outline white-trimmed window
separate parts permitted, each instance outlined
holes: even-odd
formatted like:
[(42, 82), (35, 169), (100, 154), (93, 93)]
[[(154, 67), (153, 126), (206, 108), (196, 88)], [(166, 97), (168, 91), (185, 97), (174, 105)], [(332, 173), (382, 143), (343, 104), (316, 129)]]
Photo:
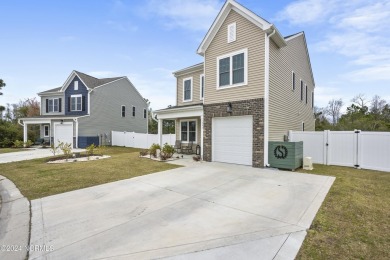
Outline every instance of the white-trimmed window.
[(59, 98), (56, 98), (52, 99), (48, 99), (48, 112), (58, 112), (60, 111)]
[(239, 51), (225, 55), (217, 57), (217, 89), (242, 86), (247, 84), (248, 66), (247, 67), (248, 61), (247, 48)]
[(132, 116), (135, 117), (135, 115), (136, 111), (135, 113), (136, 109), (134, 105), (132, 108)]
[(232, 23), (228, 25), (228, 29), (227, 31), (228, 33), (227, 38), (227, 42), (230, 43), (236, 41), (236, 23)]
[(303, 82), (304, 81), (300, 80), (300, 98), (302, 102), (303, 100), (304, 91), (303, 88)]
[(180, 123), (181, 141), (183, 142), (187, 142), (191, 141), (196, 142), (196, 130), (197, 126), (196, 124), (196, 120), (190, 120), (186, 121), (181, 121)]
[(50, 125), (44, 125), (44, 137), (49, 137), (49, 128), (50, 130), (49, 126)]
[(204, 92), (205, 78), (204, 74), (201, 74), (200, 77), (200, 100), (203, 100), (204, 98)]
[(78, 95), (71, 95), (71, 111), (82, 111), (82, 95), (80, 94)]
[(77, 91), (78, 89), (78, 81), (74, 81), (74, 90)]
[(143, 114), (144, 119), (148, 118), (147, 117), (147, 109), (145, 108), (144, 107)]
[(193, 77), (191, 77), (183, 79), (183, 102), (187, 102), (192, 101), (192, 97), (193, 83)]
[(123, 119), (126, 115), (126, 106), (122, 105), (121, 108), (121, 117), (123, 117)]
[(292, 90), (295, 90), (295, 74), (293, 70), (292, 73)]

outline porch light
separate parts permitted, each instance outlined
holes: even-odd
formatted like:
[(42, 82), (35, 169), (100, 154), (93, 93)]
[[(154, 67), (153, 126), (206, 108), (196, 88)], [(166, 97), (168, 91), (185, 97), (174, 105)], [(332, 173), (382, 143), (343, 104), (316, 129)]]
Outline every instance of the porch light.
[(232, 113), (232, 104), (229, 102), (227, 106), (227, 111), (226, 109), (227, 113)]
[(63, 124), (64, 120), (60, 120), (62, 121), (59, 123)]

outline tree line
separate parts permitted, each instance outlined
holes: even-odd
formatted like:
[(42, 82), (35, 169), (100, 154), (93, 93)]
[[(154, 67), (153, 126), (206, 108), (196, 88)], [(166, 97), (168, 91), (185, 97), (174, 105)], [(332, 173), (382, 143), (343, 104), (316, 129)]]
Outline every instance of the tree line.
[(370, 99), (363, 94), (357, 94), (351, 101), (351, 102), (343, 114), (342, 110), (344, 103), (342, 99), (333, 99), (329, 101), (327, 106), (322, 108), (316, 107), (314, 109), (314, 113), (316, 121), (316, 131), (331, 130), (348, 131), (357, 129), (364, 131), (390, 131), (390, 104), (385, 100), (376, 94)]

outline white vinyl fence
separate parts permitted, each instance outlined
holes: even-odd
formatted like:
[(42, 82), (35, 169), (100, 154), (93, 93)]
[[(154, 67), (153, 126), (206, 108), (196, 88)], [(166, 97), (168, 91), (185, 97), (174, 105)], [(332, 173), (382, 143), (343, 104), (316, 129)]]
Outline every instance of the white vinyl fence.
[[(137, 148), (142, 148), (146, 149), (150, 147), (153, 143), (158, 143), (158, 135), (156, 134), (150, 134), (130, 132), (124, 132), (112, 131), (112, 145), (115, 146), (121, 146)], [(162, 135), (162, 142), (163, 144), (167, 143), (171, 145), (175, 144), (176, 135), (174, 134), (164, 134), (166, 135)]]
[(327, 131), (320, 132), (311, 132), (289, 131), (289, 141), (303, 141), (303, 153), (304, 157), (312, 157), (312, 162), (321, 164), (346, 166), (385, 171), (390, 171), (390, 132), (373, 132), (351, 131)]

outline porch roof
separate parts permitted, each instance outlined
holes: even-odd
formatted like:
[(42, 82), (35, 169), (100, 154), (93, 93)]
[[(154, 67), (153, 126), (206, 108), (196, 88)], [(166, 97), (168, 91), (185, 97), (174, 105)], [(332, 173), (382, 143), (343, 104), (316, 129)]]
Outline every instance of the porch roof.
[(51, 120), (60, 120), (75, 119), (80, 117), (78, 116), (74, 117), (76, 116), (62, 115), (43, 115), (39, 116), (23, 118), (19, 118), (18, 120), (20, 124), (21, 120), (23, 123), (36, 124), (46, 123), (50, 123)]
[(174, 119), (178, 118), (191, 117), (202, 116), (203, 114), (203, 104), (194, 104), (196, 105), (181, 106), (177, 106), (159, 110), (153, 112), (157, 115), (158, 119)]

